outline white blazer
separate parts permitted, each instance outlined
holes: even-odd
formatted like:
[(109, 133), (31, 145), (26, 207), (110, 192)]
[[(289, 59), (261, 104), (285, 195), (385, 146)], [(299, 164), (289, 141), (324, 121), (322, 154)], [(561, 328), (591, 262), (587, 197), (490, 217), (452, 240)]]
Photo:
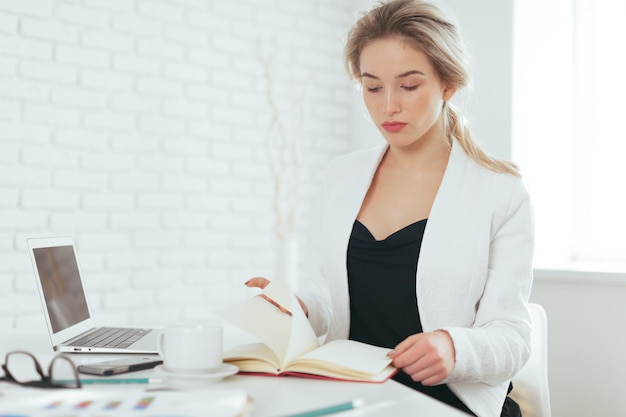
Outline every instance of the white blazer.
[[(500, 416), (509, 382), (530, 356), (530, 318), (525, 306), (531, 291), (534, 232), (532, 210), (529, 197), (521, 178), (510, 174), (495, 173), (479, 165), (469, 158), (458, 142), (454, 141), (448, 164), (430, 213), (424, 234), (416, 273), (416, 292), (421, 323), (425, 332), (443, 328), (452, 336), (456, 353), (455, 368), (446, 381), (452, 391), (478, 416)], [(349, 298), (346, 264), (347, 247), (353, 225), (380, 161), (387, 150), (386, 146), (355, 152), (339, 158), (330, 164), (317, 210), (312, 211), (312, 235), (304, 259), (303, 287), (297, 294), (308, 307), (310, 321), (318, 335), (327, 334), (327, 340), (348, 338), (350, 325)]]

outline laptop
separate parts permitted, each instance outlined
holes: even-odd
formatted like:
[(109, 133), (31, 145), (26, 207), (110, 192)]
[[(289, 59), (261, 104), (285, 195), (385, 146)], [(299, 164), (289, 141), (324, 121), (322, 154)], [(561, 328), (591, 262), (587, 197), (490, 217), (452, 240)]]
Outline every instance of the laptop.
[(154, 329), (126, 327), (96, 327), (87, 298), (78, 260), (75, 243), (72, 237), (27, 238), (28, 246), (46, 322), (53, 349), (60, 352), (101, 353), (158, 353), (157, 344), (158, 331)]

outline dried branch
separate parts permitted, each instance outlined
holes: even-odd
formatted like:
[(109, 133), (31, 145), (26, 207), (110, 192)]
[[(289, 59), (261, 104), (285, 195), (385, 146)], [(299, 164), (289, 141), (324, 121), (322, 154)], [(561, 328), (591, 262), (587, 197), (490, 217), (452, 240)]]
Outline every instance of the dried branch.
[[(266, 132), (266, 147), (271, 175), (274, 189), (273, 208), (275, 216), (275, 234), (278, 239), (285, 240), (294, 237), (299, 199), (299, 186), (303, 162), (303, 144), (305, 140), (304, 134), (308, 109), (308, 101), (311, 76), (306, 79), (304, 91), (300, 95), (296, 95), (296, 89), (293, 82), (293, 77), (290, 77), (290, 91), (289, 108), (293, 114), (288, 119), (293, 121), (289, 130), (286, 127), (277, 102), (274, 87), (275, 77), (274, 70), (277, 66), (275, 62), (278, 52), (278, 48), (274, 40), (272, 50), (267, 57), (263, 56), (261, 45), (257, 48), (257, 57), (263, 68), (266, 84), (266, 96), (269, 106), (271, 117)], [(294, 69), (290, 67), (290, 75)]]

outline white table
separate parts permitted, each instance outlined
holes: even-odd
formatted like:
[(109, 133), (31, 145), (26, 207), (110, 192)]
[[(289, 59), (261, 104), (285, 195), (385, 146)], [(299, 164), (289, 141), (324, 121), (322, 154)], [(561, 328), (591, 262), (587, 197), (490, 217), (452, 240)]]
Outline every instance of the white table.
[[(273, 377), (234, 375), (214, 384), (199, 387), (194, 389), (229, 388), (245, 390), (253, 400), (250, 417), (278, 417), (359, 399), (364, 400), (365, 406), (356, 410), (333, 415), (342, 416), (395, 417), (412, 416), (460, 417), (466, 414), (391, 380), (381, 384), (328, 381), (291, 377)], [(0, 333), (0, 362), (4, 362), (4, 357), (7, 352), (13, 350), (26, 350), (36, 355), (45, 367), (54, 355), (47, 335), (10, 331)], [(70, 354), (76, 364), (87, 363), (122, 357), (118, 355), (89, 354)], [(137, 385), (89, 385), (89, 389), (131, 389), (144, 390), (145, 386)], [(132, 378), (148, 378), (156, 376), (154, 370), (132, 372)], [(0, 393), (10, 389), (7, 383), (0, 383)]]

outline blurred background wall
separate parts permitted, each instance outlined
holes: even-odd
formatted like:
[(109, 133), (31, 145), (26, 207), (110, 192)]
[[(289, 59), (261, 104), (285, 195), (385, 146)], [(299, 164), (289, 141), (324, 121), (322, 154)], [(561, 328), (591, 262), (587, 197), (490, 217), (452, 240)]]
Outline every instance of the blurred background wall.
[[(320, 1), (140, 0), (0, 0), (0, 287), (0, 328), (41, 328), (44, 324), (26, 246), (27, 237), (74, 235), (92, 305), (101, 323), (160, 323), (203, 318), (213, 307), (246, 296), (243, 283), (254, 274), (271, 275), (274, 267), (274, 191), (268, 155), (268, 127), (277, 114), (288, 131), (287, 136), (304, 147), (299, 194), (301, 200), (296, 232), (299, 238), (308, 225), (308, 205), (328, 160), (350, 149), (351, 86), (344, 73), (341, 55), (345, 33), (351, 17), (351, 2)], [(306, 104), (305, 128), (297, 131), (300, 104)], [(262, 61), (271, 61), (272, 82), (265, 76)], [(275, 114), (269, 109), (267, 87), (278, 109)], [(277, 135), (274, 129), (272, 149), (276, 150)]]

